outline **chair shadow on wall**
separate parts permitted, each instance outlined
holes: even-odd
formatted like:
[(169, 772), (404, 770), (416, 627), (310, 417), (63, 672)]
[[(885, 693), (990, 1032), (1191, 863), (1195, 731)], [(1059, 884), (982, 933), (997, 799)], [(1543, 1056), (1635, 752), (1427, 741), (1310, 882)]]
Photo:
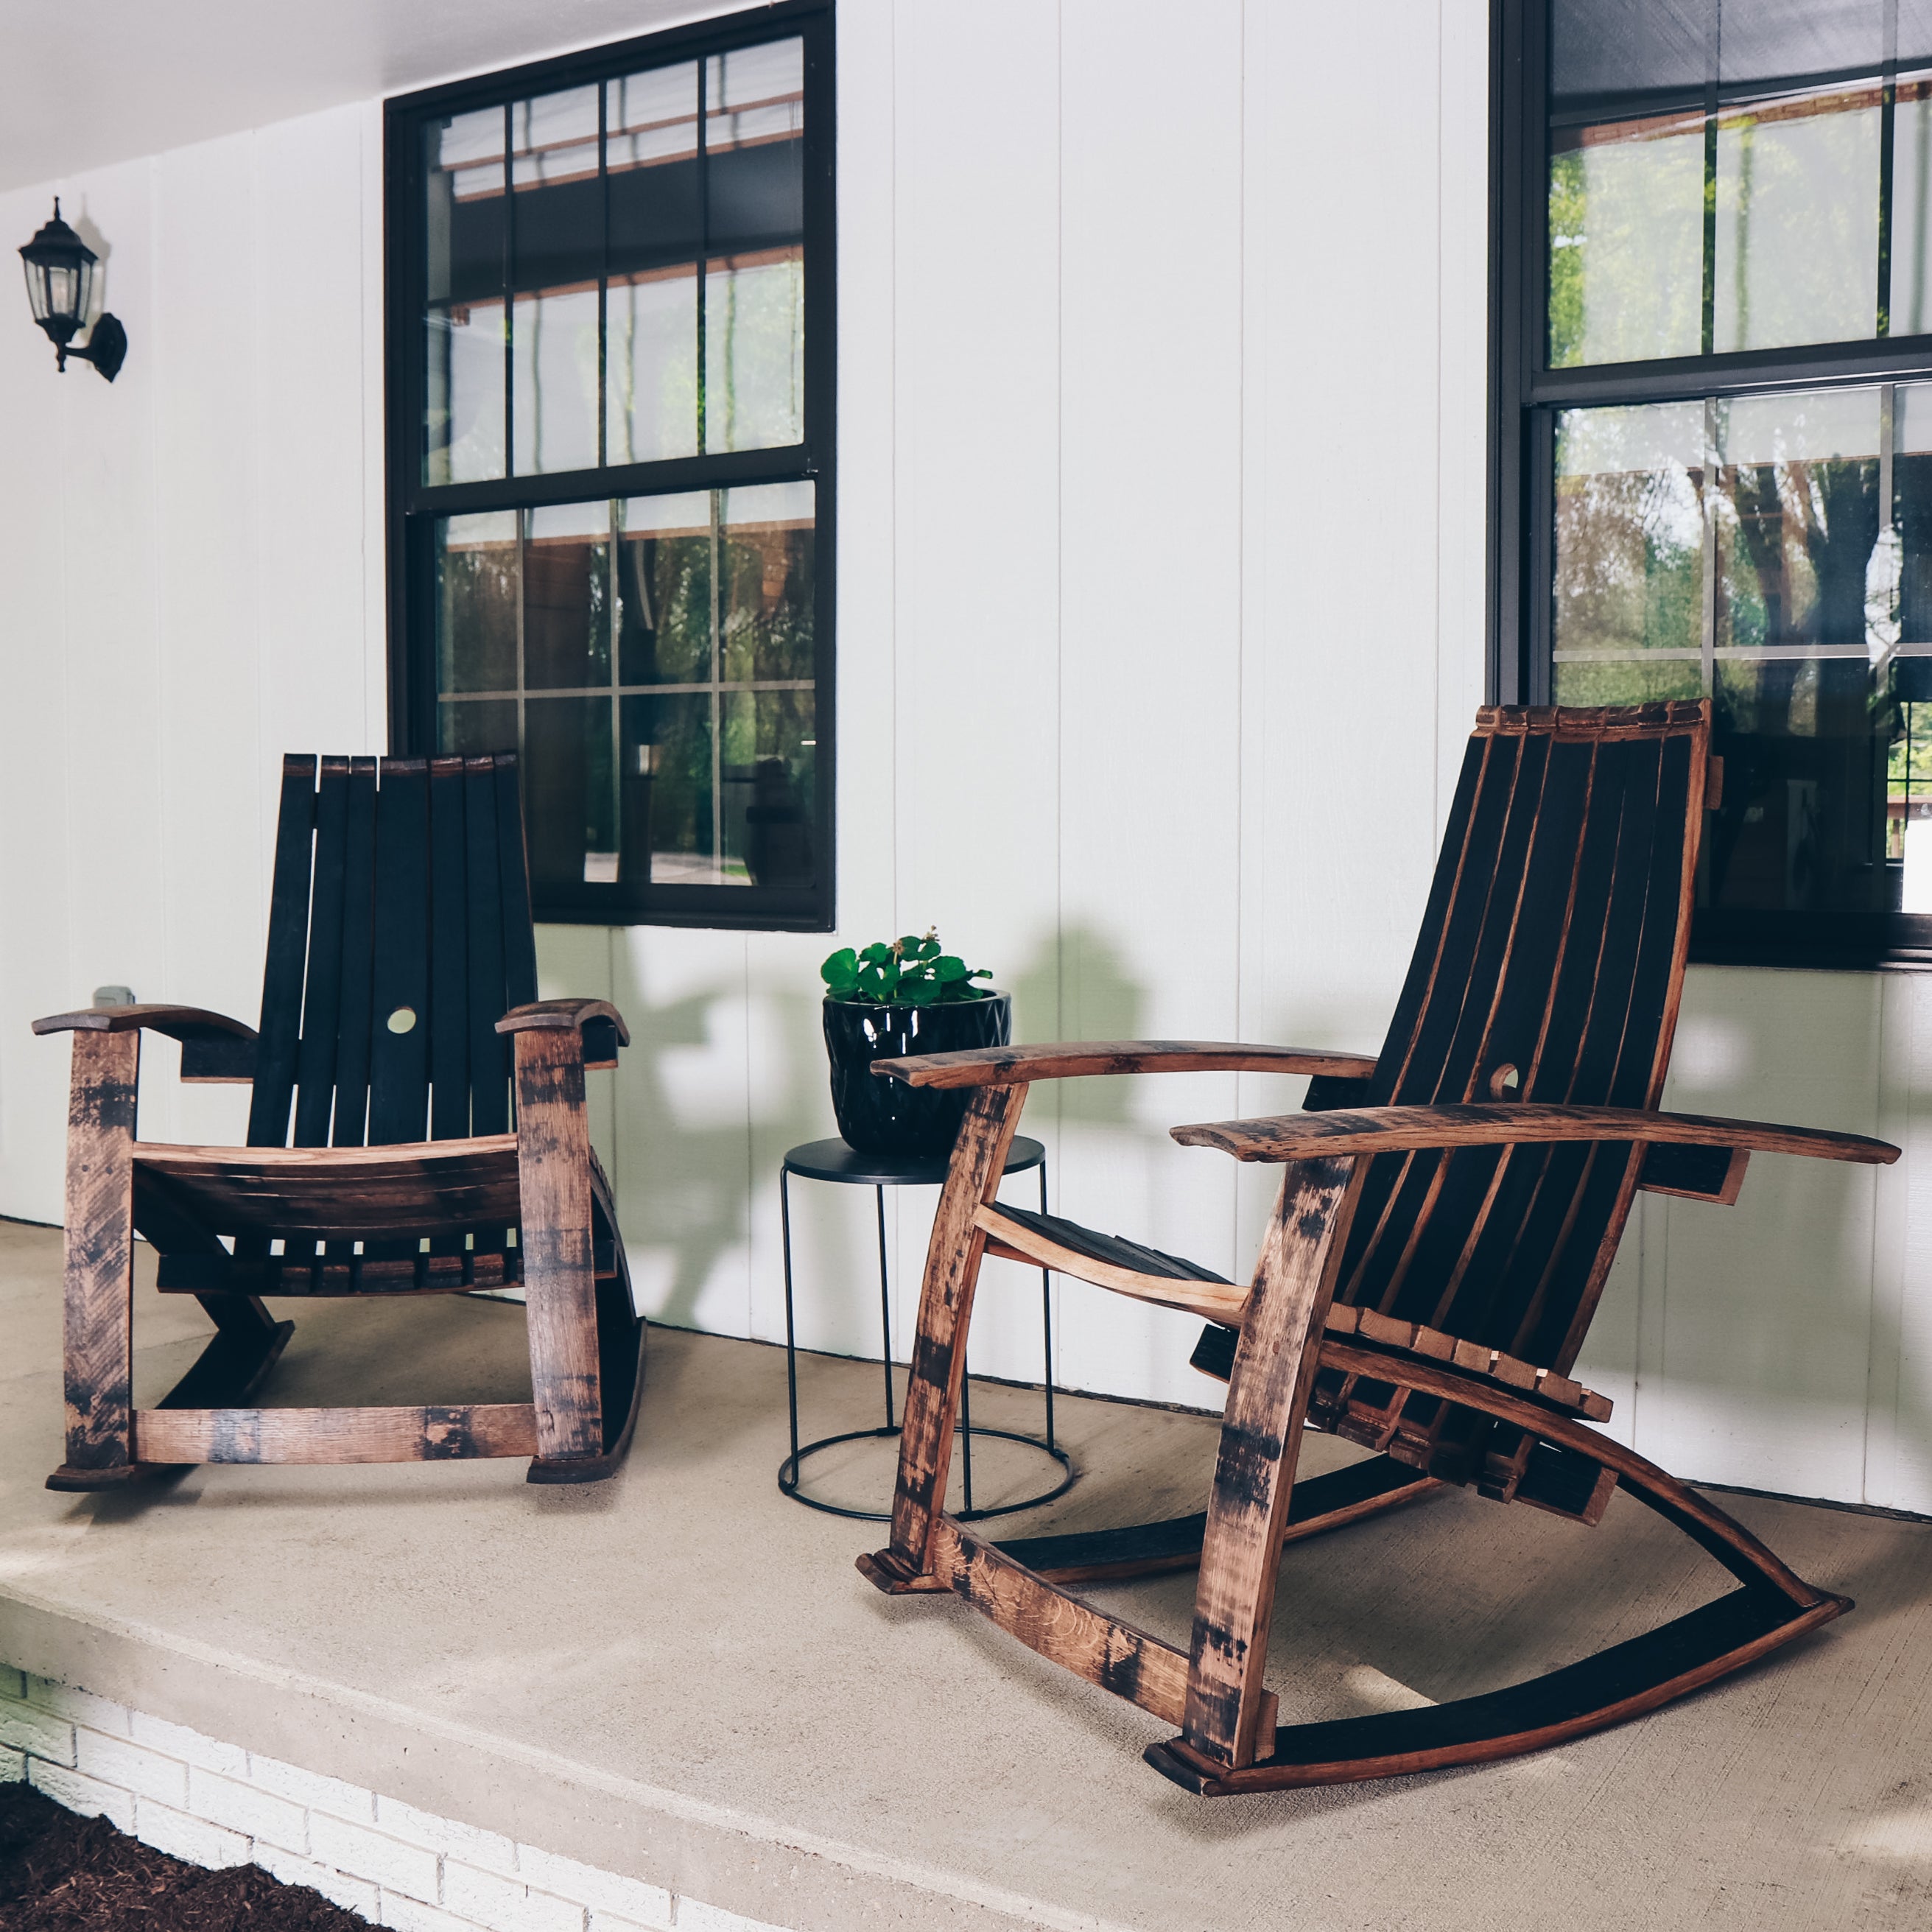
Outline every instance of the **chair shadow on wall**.
[[(1024, 1043), (1063, 1040), (1133, 1040), (1142, 1036), (1147, 998), (1145, 989), (1128, 974), (1118, 945), (1102, 932), (1090, 924), (1076, 923), (1039, 949), (1030, 962), (1012, 977), (1015, 1040)], [(1028, 1112), (1036, 1126), (1042, 1120), (1130, 1129), (1136, 1125), (1130, 1108), (1131, 1082), (1116, 1078), (1058, 1081), (1032, 1096)]]
[[(1650, 1198), (1646, 1212), (1669, 1215), (1659, 1282), (1643, 1282), (1646, 1302), (1725, 1278), (1707, 1244), (1724, 1244), (1730, 1269), (1749, 1274), (1747, 1334), (1726, 1326), (1720, 1340), (1678, 1338), (1669, 1352), (1670, 1402), (1778, 1406), (1828, 1436), (1849, 1408), (1868, 1446), (1882, 1419), (1874, 1400), (1873, 1370), (1894, 1357), (1898, 1378), (1892, 1420), (1899, 1460), (1906, 1466), (1932, 1466), (1932, 1382), (1906, 1347), (1915, 1276), (1908, 1251), (1900, 1308), (1886, 1306), (1883, 1190), (1905, 1184), (1904, 1172), (1824, 1170), (1767, 1157), (1753, 1165), (1734, 1209)], [(1886, 1084), (1881, 989), (1874, 976), (1864, 987), (1871, 1006), (1834, 1016), (1834, 1024), (1809, 1042), (1784, 1000), (1705, 1015), (1687, 1009), (1664, 1106), (1681, 1111), (1729, 1116), (1774, 1115), (1802, 1102), (1763, 1090), (1763, 1076), (1789, 1081), (1794, 1062), (1840, 1091), (1863, 1084), (1881, 1094)], [(1922, 1596), (1922, 1566), (1899, 1562), (1896, 1550), (1874, 1550), (1834, 1580), (1868, 1616), (1908, 1606)], [(1810, 1338), (1864, 1333), (1864, 1361), (1839, 1365), (1844, 1378), (1828, 1406), (1806, 1401), (1808, 1378), (1818, 1372)], [(1803, 1471), (1787, 1463), (1753, 1474), (1725, 1472), (1747, 1491), (1804, 1495)], [(1869, 1246), (1841, 1239), (1820, 1246), (1819, 1232), (1856, 1230), (1868, 1215), (1878, 1218), (1880, 1239)], [(1834, 1057), (1853, 1034), (1871, 1042), (1873, 1058), (1846, 1071)], [(1831, 1124), (1905, 1138), (1883, 1119)], [(1890, 1104), (1922, 1107), (1925, 1096), (1893, 1093)], [(1642, 1322), (1647, 1330), (1660, 1318), (1647, 1306)], [(1713, 1216), (1748, 1216), (1741, 1225), (1707, 1219)], [(1853, 988), (1834, 987), (1834, 998), (1850, 1000)], [(1796, 1420), (1779, 1432), (1789, 1444)]]
[[(752, 986), (749, 1016), (740, 1007), (744, 981), (734, 972), (667, 1000), (654, 1000), (634, 962), (619, 961), (613, 997), (632, 1027), (616, 1097), (618, 1157), (613, 1172), (640, 1301), (654, 1323), (688, 1330), (704, 1326), (705, 1302), (734, 1252), (749, 1248), (754, 1330), (772, 1323), (782, 1292), (776, 1220), (778, 1162), (788, 1147), (833, 1133), (818, 993), (809, 984)], [(996, 982), (1015, 994), (1015, 1038), (1138, 1036), (1147, 998), (1106, 934), (1084, 925), (1042, 942), (1015, 973), (996, 972)], [(1074, 1123), (1159, 1140), (1160, 1133), (1133, 1119), (1125, 1082), (1065, 1082), (1040, 1094), (1030, 1128), (1036, 1135)], [(812, 1236), (818, 1276), (862, 1284), (866, 1323), (874, 1322), (870, 1201), (864, 1214), (815, 1215)], [(710, 1048), (727, 1057), (728, 1030), (748, 1026), (752, 1037), (743, 1103), (734, 1108), (682, 1077), (678, 1058)], [(894, 1258), (895, 1282), (910, 1291), (924, 1251), (916, 1238)], [(810, 1348), (820, 1342), (801, 1282), (800, 1342)], [(647, 1373), (654, 1380), (673, 1372), (662, 1350)]]

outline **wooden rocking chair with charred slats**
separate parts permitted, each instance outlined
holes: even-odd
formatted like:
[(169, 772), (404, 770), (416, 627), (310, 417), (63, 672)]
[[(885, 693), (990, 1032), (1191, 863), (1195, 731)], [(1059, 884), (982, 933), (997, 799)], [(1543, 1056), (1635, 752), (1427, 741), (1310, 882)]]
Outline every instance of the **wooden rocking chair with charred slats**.
[[(34, 1032), (73, 1034), (64, 1274), (66, 1456), (50, 1488), (98, 1490), (166, 1468), (202, 1462), (338, 1462), (530, 1456), (532, 1482), (586, 1482), (610, 1475), (629, 1445), (640, 1390), (645, 1324), (635, 1316), (611, 1192), (587, 1138), (584, 1072), (614, 1066), (628, 1036), (615, 1008), (600, 1000), (539, 1000), (516, 762), (509, 754), (427, 760), (289, 757), (284, 763), (260, 1030), (200, 1009), (146, 1004), (62, 1014), (34, 1022)], [(250, 1406), (294, 1327), (271, 1316), (262, 1298), (455, 1292), (521, 1283), (526, 1299), (533, 1401), (442, 1406), (274, 1408)], [(143, 1142), (135, 1130), (142, 1030), (179, 1040), (183, 1080), (253, 1082), (245, 1148)], [(156, 1408), (131, 1407), (131, 1242), (136, 1231), (156, 1248), (160, 1289), (195, 1294), (217, 1327), (205, 1352)]]
[[(1712, 767), (1708, 706), (1676, 703), (1622, 710), (1484, 710), (1468, 746), (1418, 946), (1383, 1050), (1376, 1057), (1171, 1041), (1010, 1047), (878, 1063), (880, 1076), (973, 1090), (936, 1219), (922, 1292), (889, 1546), (859, 1564), (888, 1593), (952, 1590), (1029, 1646), (1179, 1727), (1145, 1756), (1175, 1782), (1205, 1796), (1351, 1780), (1516, 1755), (1638, 1714), (1737, 1669), (1851, 1607), (1798, 1578), (1738, 1523), (1679, 1480), (1594, 1430), (1611, 1406), (1569, 1377), (1637, 1189), (1730, 1204), (1753, 1150), (1888, 1163), (1897, 1148), (1856, 1136), (1658, 1112), (1684, 974), (1698, 838)], [(1594, 1526), (1619, 1486), (1683, 1532), (1738, 1579), (1738, 1588), (1643, 1635), (1522, 1684), (1424, 1708), (1280, 1726), (1263, 1678), (1282, 1546), (1406, 1504), (1448, 1483)], [(1208, 1320), (1193, 1363), (1229, 1384), (1208, 1508), (1190, 1518), (994, 1545), (941, 1510), (976, 1279), (986, 1254), (1023, 1260)], [(1174, 1129), (1176, 1140), (1284, 1166), (1283, 1185), (1249, 1288), (1175, 1256), (996, 1202), (998, 1175), (1030, 1082), (1078, 1076), (1192, 1070), (1291, 1072), (1313, 1076), (1301, 1115)], [(1192, 1641), (1185, 1652), (1087, 1603), (1064, 1586), (1198, 1566)], [(1330, 1432), (1379, 1453), (1351, 1466), (1295, 1481), (1302, 1429)]]

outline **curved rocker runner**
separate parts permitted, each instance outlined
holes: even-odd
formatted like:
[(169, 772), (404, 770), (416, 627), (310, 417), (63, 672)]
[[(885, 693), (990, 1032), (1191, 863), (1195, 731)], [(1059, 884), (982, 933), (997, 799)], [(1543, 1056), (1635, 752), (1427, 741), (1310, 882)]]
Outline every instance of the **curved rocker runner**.
[[(34, 1022), (34, 1032), (73, 1034), (66, 1203), (64, 1334), (67, 1454), (50, 1488), (92, 1491), (194, 1462), (338, 1462), (530, 1456), (532, 1482), (588, 1482), (611, 1474), (629, 1446), (641, 1388), (645, 1326), (634, 1313), (611, 1192), (589, 1144), (584, 1072), (614, 1065), (628, 1033), (604, 1001), (539, 1000), (515, 757), (508, 754), (432, 759), (285, 758), (260, 1030), (199, 1009), (149, 1004), (64, 1013)], [(271, 1408), (250, 1406), (292, 1332), (260, 1299), (459, 1292), (521, 1282), (527, 1305), (533, 1402), (417, 1407)], [(144, 1029), (181, 1042), (182, 1080), (253, 1082), (247, 1147), (197, 1147), (141, 1142), (135, 1132), (140, 1044)], [(201, 1357), (157, 1408), (131, 1407), (131, 1240), (137, 1231), (157, 1249), (159, 1288), (196, 1296), (218, 1330)]]
[[(1594, 1430), (1611, 1405), (1569, 1377), (1638, 1189), (1730, 1204), (1754, 1151), (1885, 1164), (1898, 1149), (1858, 1136), (1658, 1112), (1682, 985), (1702, 812), (1714, 802), (1708, 706), (1677, 702), (1621, 710), (1483, 710), (1470, 741), (1416, 951), (1382, 1053), (1369, 1057), (1201, 1042), (1077, 1043), (995, 1048), (880, 1062), (880, 1076), (972, 1089), (928, 1250), (889, 1546), (858, 1563), (887, 1592), (952, 1591), (1030, 1648), (1176, 1726), (1180, 1735), (1147, 1749), (1148, 1762), (1187, 1789), (1208, 1796), (1369, 1778), (1518, 1755), (1642, 1713), (1745, 1665), (1852, 1607), (1797, 1577), (1746, 1529), (1683, 1483)], [(1263, 1680), (1282, 1546), (1394, 1508), (1447, 1483), (1594, 1526), (1619, 1487), (1684, 1532), (1737, 1579), (1737, 1588), (1640, 1636), (1525, 1683), (1444, 1704), (1322, 1723), (1282, 1725)], [(1189, 1518), (998, 1545), (973, 1535), (941, 1509), (976, 1279), (986, 1254), (1044, 1266), (1208, 1321), (1192, 1363), (1229, 1384), (1208, 1508)], [(1292, 1072), (1311, 1076), (1303, 1114), (1174, 1129), (1177, 1141), (1284, 1167), (1282, 1190), (1249, 1288), (1143, 1245), (994, 1202), (1001, 1166), (1033, 1081), (1179, 1070)], [(1200, 1575), (1186, 1652), (1094, 1606), (1063, 1586), (1196, 1566)], [(1331, 1432), (1379, 1453), (1352, 1466), (1295, 1481), (1303, 1428)]]

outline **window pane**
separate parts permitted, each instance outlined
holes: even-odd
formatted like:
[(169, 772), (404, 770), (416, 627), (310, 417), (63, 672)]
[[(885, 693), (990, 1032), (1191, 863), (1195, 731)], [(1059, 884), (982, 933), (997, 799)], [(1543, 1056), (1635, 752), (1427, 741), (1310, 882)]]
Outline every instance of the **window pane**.
[(605, 89), (610, 275), (607, 311), (607, 460), (614, 463), (660, 460), (698, 453), (698, 260), (704, 251), (698, 142), (698, 66), (694, 61), (610, 82)]
[(1733, 399), (1718, 406), (1718, 486), (1715, 642), (1719, 647), (1815, 644), (1866, 646), (1866, 580), (1880, 525), (1878, 391), (1863, 389)]
[(1900, 546), (1898, 620), (1898, 636), (1903, 646), (1932, 646), (1932, 383), (1901, 386), (1894, 392), (1895, 448), (1893, 518)]
[(529, 512), (524, 562), (524, 682), (526, 690), (554, 690), (608, 684), (610, 674), (609, 505), (600, 502), (546, 507)]
[(710, 693), (629, 697), (622, 699), (624, 775), (623, 875), (662, 885), (748, 884), (741, 866), (734, 877), (719, 861), (722, 825), (716, 813), (712, 725), (716, 700)]
[(1900, 386), (1894, 393), (1895, 449), (1892, 516), (1897, 539), (1898, 574), (1892, 693), (1894, 703), (1887, 773), (1886, 857), (1898, 879), (1898, 908), (1908, 913), (1932, 915), (1932, 385)]
[(803, 41), (794, 38), (711, 56), (706, 63), (707, 234), (714, 248), (756, 249), (797, 238), (802, 229)]
[(1897, 904), (1885, 856), (1884, 785), (1890, 730), (1888, 709), (1875, 694), (1870, 668), (1862, 657), (1720, 662), (1717, 667), (1714, 747), (1725, 760), (1724, 796), (1707, 838), (1708, 903), (1730, 910), (1870, 912)]
[(802, 250), (794, 248), (711, 262), (706, 279), (706, 444), (710, 451), (784, 446), (803, 438), (803, 266)]
[(1691, 663), (1690, 691), (1682, 689), (1682, 673), (1632, 670), (1626, 682), (1565, 658), (1572, 653), (1628, 655), (1664, 650), (1700, 652), (1703, 590), (1703, 404), (1670, 404), (1627, 408), (1566, 410), (1558, 418), (1553, 630), (1559, 703), (1642, 702), (1654, 696), (1696, 694), (1699, 667)]
[(1701, 348), (1706, 122), (1700, 112), (1552, 130), (1550, 205), (1550, 364), (1557, 366), (1697, 354)]
[(632, 500), (620, 506), (620, 570), (618, 584), (620, 679), (626, 685), (707, 682), (712, 674), (710, 493)]
[(748, 883), (766, 886), (810, 887), (815, 881), (813, 835), (816, 748), (814, 695), (808, 689), (727, 693), (722, 711), (724, 828), (728, 865), (734, 873), (739, 860)]
[(522, 756), (526, 826), (532, 889), (541, 896), (546, 888), (571, 891), (585, 884), (614, 884), (618, 872), (611, 698), (604, 697), (532, 698), (525, 700)]
[(512, 313), (514, 470), (518, 475), (591, 467), (598, 464), (598, 284), (603, 264), (602, 201), (598, 160), (598, 89), (588, 86), (512, 104), (512, 283), (517, 292)]
[(704, 446), (709, 452), (786, 446), (802, 440), (803, 280), (802, 40), (793, 39), (710, 57), (706, 62), (706, 222), (710, 251), (704, 284)]
[(813, 673), (814, 484), (803, 482), (722, 492), (722, 607), (721, 623), (724, 678), (730, 681), (811, 679)]
[(1880, 392), (1864, 389), (1735, 399), (1718, 405), (1717, 591), (1714, 610), (1717, 748), (1725, 760), (1724, 801), (1712, 826), (1707, 864), (1710, 903), (1738, 910), (1876, 912), (1896, 903), (1896, 880), (1888, 871), (1885, 788), (1892, 723), (1888, 692), (1889, 593), (1881, 536)]
[(664, 460), (698, 454), (697, 372), (698, 278), (694, 262), (674, 267), (614, 276), (607, 292), (607, 461), (614, 464)]
[(1724, 82), (1747, 82), (1877, 66), (1883, 57), (1884, 0), (1722, 0), (1720, 6), (1704, 0), (1702, 10), (1708, 21), (1714, 10), (1719, 48), (1719, 79)]
[(504, 274), (506, 238), (503, 110), (493, 107), (429, 125), (424, 134), (427, 264), (424, 346), (425, 358), (424, 481), (431, 484), (464, 482), (501, 476), (504, 464)]
[(1873, 336), (1876, 324), (1880, 152), (1882, 109), (1876, 85), (1848, 92), (1789, 98), (1720, 116), (1717, 152), (1714, 347), (1721, 351)]
[(478, 754), (515, 750), (518, 742), (517, 705), (514, 700), (492, 698), (464, 701), (446, 698), (438, 705), (437, 749), (443, 755)]
[(520, 586), (515, 512), (505, 512), (438, 520), (436, 527), (438, 691), (514, 691), (517, 685)]
[(516, 286), (524, 288), (556, 285), (596, 277), (601, 269), (602, 244), (602, 194), (598, 186), (598, 89), (593, 85), (512, 103), (510, 110)]
[(1901, 80), (1897, 91), (1894, 135), (1889, 330), (1894, 335), (1932, 333), (1932, 263), (1928, 263), (1928, 219), (1932, 219), (1932, 79)]

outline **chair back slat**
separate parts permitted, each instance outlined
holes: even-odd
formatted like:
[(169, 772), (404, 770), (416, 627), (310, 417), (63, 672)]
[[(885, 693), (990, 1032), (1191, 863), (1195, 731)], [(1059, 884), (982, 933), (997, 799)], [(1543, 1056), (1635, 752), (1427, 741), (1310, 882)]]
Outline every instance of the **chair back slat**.
[(517, 770), (514, 760), (499, 758), (494, 776), (497, 842), (508, 1008), (532, 1002), (538, 998), (538, 981), (525, 832)]
[(459, 757), (432, 760), (429, 779), (430, 872), (429, 1052), (431, 1138), (462, 1138), (470, 1132), (471, 1096), (468, 1072), (468, 936), (464, 762)]
[(426, 1136), (428, 1092), (429, 983), (428, 980), (429, 830), (427, 764), (422, 760), (388, 760), (382, 766), (377, 796), (369, 1140), (370, 1145), (420, 1141)]
[(294, 1145), (319, 1148), (329, 1144), (341, 1000), (344, 897), (347, 860), (347, 813), (350, 772), (347, 758), (322, 758), (316, 795), (314, 861), (301, 1041), (298, 1058)]
[(370, 968), (374, 950), (375, 823), (378, 761), (373, 758), (352, 758), (346, 812), (346, 846), (341, 980), (332, 1144), (356, 1147), (366, 1144), (374, 994)]
[(510, 1006), (536, 998), (536, 968), (515, 756), (509, 753), (460, 759), (291, 758), (285, 762), (250, 1144), (286, 1144), (292, 1099), (295, 1144), (380, 1144), (502, 1132), (508, 1124), (511, 1056), (494, 1024)]
[(315, 758), (292, 755), (284, 760), (277, 842), (274, 863), (262, 996), (248, 1131), (250, 1144), (279, 1145), (286, 1143), (296, 1070), (308, 925), (315, 788)]
[(466, 760), (464, 782), (468, 985), (467, 1014), (472, 1130), (478, 1136), (506, 1132), (509, 1124), (510, 1040), (494, 1032), (495, 1018), (514, 1003), (508, 997), (506, 974), (502, 887), (497, 846), (495, 766), (490, 758), (473, 757)]
[[(1370, 1090), (1375, 1105), (1520, 1099), (1644, 1107), (1660, 1096), (1682, 986), (1709, 736), (1706, 707), (1677, 703), (1618, 711), (1486, 711), (1468, 746), (1418, 948)], [(1337, 1294), (1344, 1301), (1437, 1328), (1545, 1366), (1567, 1370), (1580, 1344), (1635, 1190), (1638, 1150), (1628, 1143), (1385, 1155), (1372, 1163), (1352, 1227)]]

